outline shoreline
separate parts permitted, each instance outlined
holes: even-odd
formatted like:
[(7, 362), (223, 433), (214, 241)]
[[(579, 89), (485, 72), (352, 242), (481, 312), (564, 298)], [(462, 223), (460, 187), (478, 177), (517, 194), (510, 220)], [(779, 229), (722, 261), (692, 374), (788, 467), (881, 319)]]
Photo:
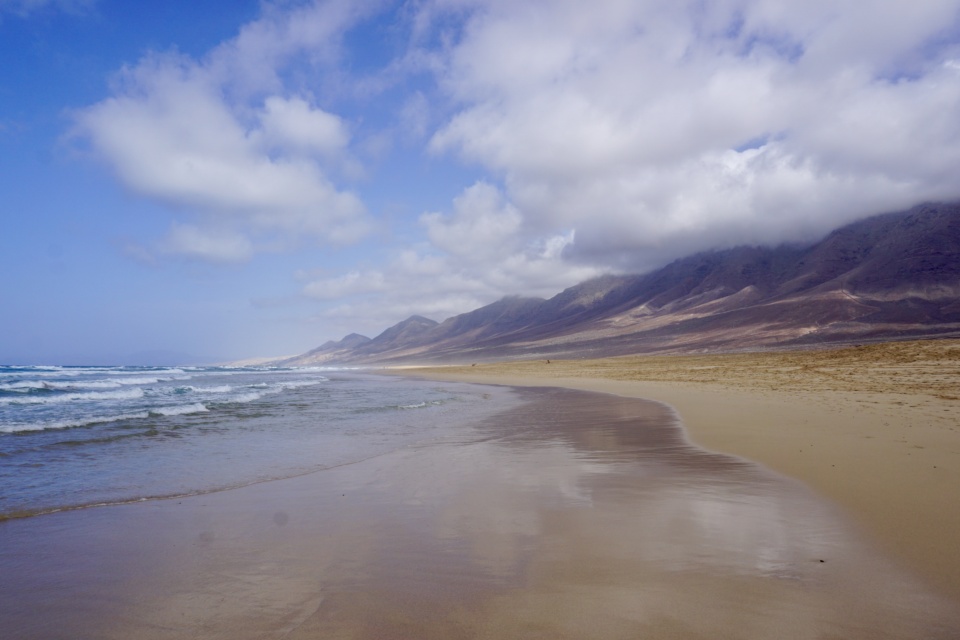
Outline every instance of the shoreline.
[(955, 532), (960, 530), (960, 399), (953, 394), (960, 390), (960, 340), (939, 340), (893, 343), (819, 351), (688, 356), (633, 356), (588, 360), (544, 360), (458, 366), (397, 368), (390, 372), (433, 379), (514, 386), (561, 387), (655, 400), (676, 409), (691, 441), (704, 449), (752, 460), (780, 474), (799, 481), (841, 507), (883, 551), (954, 600), (960, 602), (960, 551), (956, 549)]
[(776, 637), (789, 628), (796, 637), (893, 638), (954, 638), (960, 623), (955, 603), (899, 567), (860, 535), (841, 511), (801, 485), (748, 461), (691, 445), (674, 409), (664, 403), (559, 388), (510, 390), (520, 402), (471, 421), (451, 416), (446, 437), (410, 446), (354, 464), (212, 494), (58, 514), (0, 523), (0, 621), (18, 637), (150, 640), (190, 637), (241, 639), (343, 637), (493, 638), (512, 637), (603, 638)]

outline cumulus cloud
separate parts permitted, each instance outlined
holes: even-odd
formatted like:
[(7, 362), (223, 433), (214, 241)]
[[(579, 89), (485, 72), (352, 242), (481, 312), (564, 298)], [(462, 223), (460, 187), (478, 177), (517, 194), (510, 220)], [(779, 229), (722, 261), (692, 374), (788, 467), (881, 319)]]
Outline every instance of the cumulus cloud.
[(304, 49), (314, 52), (330, 45), (331, 36), (354, 17), (344, 3), (315, 3), (286, 15), (272, 13), (242, 30), (236, 39), (218, 47), (202, 62), (174, 53), (148, 55), (137, 64), (120, 72), (113, 96), (74, 113), (74, 135), (88, 141), (93, 151), (111, 167), (121, 182), (132, 191), (168, 204), (192, 218), (191, 224), (173, 228), (159, 250), (218, 261), (246, 259), (258, 251), (303, 243), (350, 243), (365, 235), (371, 224), (359, 196), (334, 184), (330, 174), (342, 163), (349, 164), (350, 130), (344, 119), (313, 104), (309, 94), (286, 93), (276, 74), (285, 57)]
[(447, 253), (469, 261), (486, 263), (496, 257), (502, 257), (505, 247), (509, 247), (518, 241), (522, 218), (520, 212), (512, 205), (504, 202), (500, 191), (488, 183), (479, 182), (468, 188), (453, 201), (453, 215), (447, 215), (437, 212), (423, 214), (420, 219), (432, 244)]
[[(866, 5), (858, 0), (666, 2), (659, 0), (530, 0), (416, 0), (397, 4), (343, 0), (264, 2), (262, 16), (198, 60), (172, 52), (150, 55), (121, 73), (112, 96), (75, 114), (76, 132), (110, 166), (127, 189), (173, 206), (180, 220), (154, 250), (224, 262), (245, 260), (258, 252), (315, 244), (352, 242), (375, 227), (378, 255), (357, 250), (363, 263), (302, 282), (302, 294), (325, 306), (324, 317), (383, 319), (384, 326), (414, 312), (442, 318), (511, 294), (548, 295), (604, 270), (645, 270), (694, 251), (744, 244), (810, 240), (856, 218), (929, 200), (960, 198), (960, 61), (960, 0), (877, 1)], [(435, 167), (448, 162), (473, 172), (452, 201), (438, 206), (405, 178), (417, 174), (377, 175), (382, 167)], [(397, 221), (361, 201), (377, 202), (413, 217)], [(361, 156), (375, 166), (358, 169)]]
[(349, 141), (349, 132), (343, 120), (335, 115), (312, 107), (302, 98), (285, 99), (277, 96), (271, 96), (265, 102), (261, 117), (263, 142), (270, 147), (295, 151), (308, 155), (335, 156), (344, 152)]
[(459, 40), (450, 49), (440, 79), (446, 93), (463, 106), (431, 137), (431, 150), (480, 164), (503, 177), (511, 203), (522, 213), (528, 229), (575, 228), (577, 233), (576, 255), (591, 262), (619, 256), (619, 263), (646, 267), (691, 250), (736, 244), (805, 240), (855, 218), (925, 200), (958, 197), (960, 189), (950, 174), (960, 158), (960, 78), (949, 62), (956, 58), (958, 2), (934, 0), (908, 5), (889, 1), (869, 9), (857, 2), (784, 3), (771, 1), (699, 3), (619, 2), (577, 3), (559, 0), (532, 3), (472, 2)]
[(344, 275), (313, 279), (303, 287), (304, 294), (314, 299), (340, 301), (324, 313), (329, 318), (346, 317), (363, 319), (364, 324), (382, 327), (414, 314), (427, 315), (439, 320), (482, 306), (509, 294), (549, 296), (566, 286), (599, 274), (601, 270), (588, 265), (578, 265), (564, 261), (564, 252), (575, 244), (573, 231), (534, 239), (521, 232), (522, 217), (515, 207), (505, 202), (502, 192), (488, 182), (478, 182), (464, 190), (453, 202), (452, 211), (424, 213), (419, 220), (430, 241), (423, 247), (398, 251), (384, 267), (350, 272)]
[(410, 67), (433, 74), (438, 86), (428, 101), (417, 87), (400, 111), (417, 131), (432, 123), (426, 150), (438, 158), (455, 159), (487, 170), (488, 178), (465, 189), (446, 212), (423, 213), (418, 220), (429, 244), (394, 256), (388, 265), (307, 285), (307, 295), (335, 292), (347, 300), (330, 314), (377, 313), (378, 304), (390, 309), (391, 320), (430, 309), (443, 317), (511, 293), (549, 294), (603, 270), (643, 270), (696, 251), (745, 244), (811, 240), (852, 219), (929, 200), (960, 197), (953, 171), (960, 161), (959, 1), (929, 0), (907, 5), (890, 0), (868, 8), (852, 0), (785, 3), (778, 0), (725, 0), (709, 3), (603, 0), (586, 6), (576, 1), (434, 0), (412, 4)]

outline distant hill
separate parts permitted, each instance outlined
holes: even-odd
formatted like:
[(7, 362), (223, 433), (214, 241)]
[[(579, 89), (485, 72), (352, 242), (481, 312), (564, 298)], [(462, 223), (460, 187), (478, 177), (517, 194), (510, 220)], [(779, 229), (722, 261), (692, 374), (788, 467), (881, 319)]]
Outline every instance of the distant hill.
[(439, 323), (417, 315), (370, 339), (355, 334), (283, 362), (291, 365), (427, 362), (470, 362), (495, 359), (563, 357), (593, 357), (637, 353), (756, 349), (936, 336), (960, 336), (960, 203), (924, 204), (904, 212), (876, 216), (839, 228), (815, 244), (806, 246), (744, 247), (702, 253), (674, 261), (659, 270), (641, 275), (607, 275), (574, 286), (549, 299), (510, 297)]
[(329, 341), (318, 347), (301, 355), (276, 361), (272, 364), (289, 365), (302, 365), (307, 364), (316, 365), (328, 362), (341, 362), (349, 360), (359, 348), (371, 342), (371, 338), (355, 333), (351, 333), (339, 341)]

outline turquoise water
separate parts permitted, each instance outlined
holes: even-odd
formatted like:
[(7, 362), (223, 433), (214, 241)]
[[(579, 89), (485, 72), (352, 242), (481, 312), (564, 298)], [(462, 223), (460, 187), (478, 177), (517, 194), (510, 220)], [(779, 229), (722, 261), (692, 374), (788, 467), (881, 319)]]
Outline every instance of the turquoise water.
[(70, 508), (194, 494), (285, 477), (369, 458), (418, 442), (443, 439), (448, 421), (468, 419), (493, 411), (492, 389), (312, 368), (147, 367), (0, 367), (0, 518), (31, 515)]

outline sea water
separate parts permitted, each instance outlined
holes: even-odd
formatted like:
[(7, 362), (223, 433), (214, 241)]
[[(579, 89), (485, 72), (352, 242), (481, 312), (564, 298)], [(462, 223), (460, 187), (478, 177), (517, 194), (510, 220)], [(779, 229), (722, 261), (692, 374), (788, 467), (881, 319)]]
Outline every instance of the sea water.
[(465, 420), (494, 410), (489, 388), (450, 385), (325, 368), (229, 367), (6, 367), (0, 367), (0, 520), (88, 506), (196, 494), (287, 477), (362, 460), (423, 441), (442, 439), (451, 420)]

